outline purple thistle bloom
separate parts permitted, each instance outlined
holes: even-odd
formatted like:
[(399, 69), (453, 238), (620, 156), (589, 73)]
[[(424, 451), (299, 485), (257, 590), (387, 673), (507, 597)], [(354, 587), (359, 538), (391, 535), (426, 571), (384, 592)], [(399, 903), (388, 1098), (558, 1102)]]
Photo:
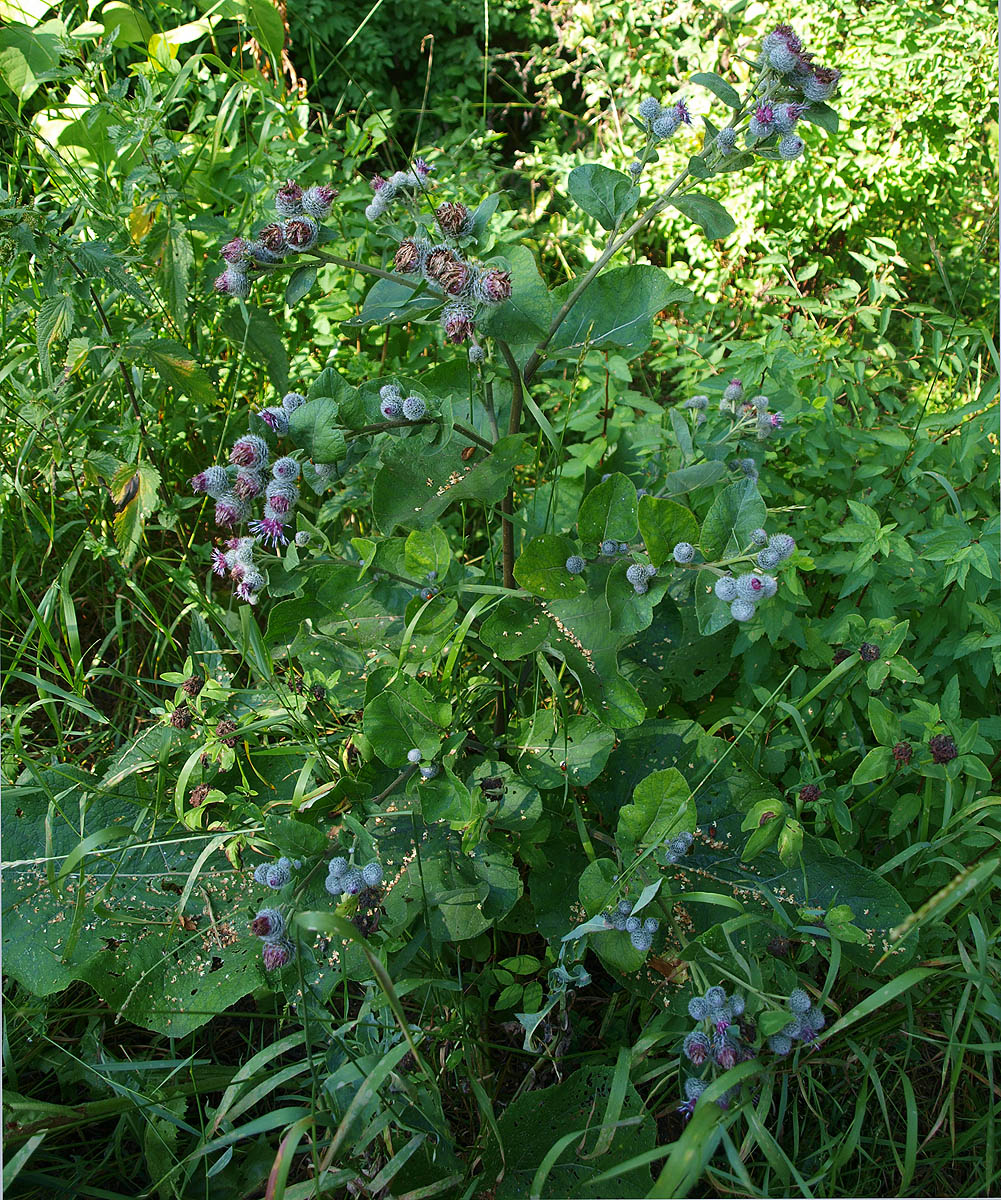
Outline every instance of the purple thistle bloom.
[(285, 526), (278, 516), (264, 518), (251, 522), (249, 526), (251, 532), (255, 534), (263, 545), (276, 547), (286, 545), (289, 539), (285, 532)]
[(692, 1116), (697, 1102), (698, 1097), (688, 1099), (679, 1105), (677, 1111), (682, 1114), (686, 1121)]
[(312, 218), (304, 215), (290, 217), (284, 222), (283, 231), (287, 244), (291, 249), (301, 252), (310, 250), (316, 245), (319, 235), (317, 224)]
[(217, 500), (215, 508), (215, 521), (221, 528), (232, 528), (240, 523), (245, 519), (247, 512), (245, 503), (234, 493), (230, 492), (225, 494)]
[(422, 181), (427, 178), (430, 173), (435, 169), (422, 158), (416, 158), (413, 163), (413, 171)]
[(230, 461), (233, 465), (256, 470), (262, 468), (267, 462), (269, 455), (269, 449), (267, 443), (257, 435), (249, 434), (237, 439), (230, 451)]
[(189, 485), (196, 494), (202, 493), (207, 494), (216, 500), (228, 490), (230, 486), (229, 475), (225, 468), (218, 466), (211, 466), (189, 479)]
[(299, 498), (299, 489), (295, 485), (278, 480), (274, 480), (267, 485), (266, 494), (267, 501), (272, 513), (281, 516), (288, 514), (290, 510), (294, 508)]
[(246, 274), (235, 267), (230, 266), (214, 280), (214, 289), (221, 294), (234, 296), (245, 300), (250, 294), (250, 281)]
[(212, 549), (211, 566), (212, 573), (220, 577), (225, 577), (228, 567), (225, 554), (217, 548)]
[(268, 407), (257, 413), (261, 420), (270, 427), (277, 437), (284, 437), (288, 432), (289, 426), (288, 415), (283, 408), (275, 407)]
[(250, 243), (240, 237), (235, 237), (222, 248), (221, 257), (228, 263), (235, 266), (247, 264), (251, 259)]
[[(272, 256), (273, 261), (279, 261), (289, 249), (282, 223), (274, 222), (265, 226), (259, 231), (256, 246), (260, 246), (267, 254)], [(267, 262), (267, 259), (259, 259), (263, 262)]]
[(257, 498), (264, 492), (264, 483), (260, 474), (256, 470), (248, 469), (239, 471), (232, 491), (242, 500), (252, 500)]
[(304, 212), (311, 217), (318, 220), (324, 219), (329, 213), (333, 201), (338, 194), (337, 190), (325, 185), (319, 185), (309, 188), (304, 194), (302, 200), (302, 207)]
[(240, 582), (235, 590), (235, 595), (242, 601), (251, 605), (257, 604), (258, 594), (252, 590), (246, 582)]
[(679, 100), (674, 107), (681, 122), (691, 126), (692, 121), (690, 113), (685, 100)]
[(302, 212), (303, 189), (294, 180), (288, 180), (277, 192), (275, 200), (275, 209), (282, 217), (289, 217)]

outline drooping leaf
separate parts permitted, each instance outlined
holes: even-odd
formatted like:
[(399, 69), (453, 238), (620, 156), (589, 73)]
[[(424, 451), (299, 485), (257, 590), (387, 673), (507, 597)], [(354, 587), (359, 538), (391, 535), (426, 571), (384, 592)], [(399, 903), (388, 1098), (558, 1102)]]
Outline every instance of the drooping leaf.
[(726, 209), (716, 199), (699, 193), (691, 192), (672, 198), (671, 204), (691, 220), (702, 228), (710, 240), (725, 238), (735, 230), (736, 226)]
[(636, 187), (627, 175), (596, 163), (588, 163), (575, 168), (569, 173), (568, 190), (573, 200), (585, 213), (594, 218), (607, 230), (612, 230), (635, 207), (640, 195), (640, 189)]
[(285, 297), (285, 302), (288, 307), (292, 307), (308, 294), (317, 279), (317, 267), (312, 264), (306, 264), (297, 268), (290, 277), (286, 286)]
[(511, 343), (535, 342), (548, 331), (553, 312), (551, 298), (537, 267), (534, 255), (526, 246), (517, 245), (505, 248), (503, 260), (489, 260), (510, 270), (512, 282), (512, 295), (505, 303), (492, 309), (482, 310), (477, 322), (483, 332)]
[[(645, 348), (652, 338), (652, 322), (657, 313), (674, 304), (682, 304), (691, 299), (691, 291), (677, 284), (662, 268), (645, 265), (635, 265), (613, 269), (598, 276), (575, 304), (550, 343), (549, 352), (566, 351), (576, 354), (583, 346), (598, 348), (618, 346), (637, 352)], [(580, 281), (572, 280), (553, 290), (553, 301), (561, 306)]]

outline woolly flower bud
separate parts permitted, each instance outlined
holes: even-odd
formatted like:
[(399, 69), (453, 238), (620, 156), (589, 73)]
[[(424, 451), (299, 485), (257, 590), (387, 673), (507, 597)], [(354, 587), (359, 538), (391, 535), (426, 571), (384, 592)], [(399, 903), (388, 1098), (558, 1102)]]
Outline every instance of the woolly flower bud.
[(652, 943), (652, 935), (641, 930), (630, 933), (630, 941), (634, 949), (642, 953), (646, 953), (651, 949)]
[(779, 154), (782, 159), (789, 161), (793, 160), (801, 156), (804, 150), (804, 142), (798, 135), (791, 133), (782, 137), (779, 143), (778, 148)]
[(267, 407), (258, 413), (261, 419), (270, 427), (277, 437), (284, 437), (289, 431), (289, 416), (282, 407)]
[(755, 613), (755, 605), (750, 601), (738, 598), (731, 603), (730, 608), (732, 618), (740, 623), (752, 619)]
[(612, 926), (618, 931), (623, 932), (625, 931), (628, 918), (621, 913), (617, 912), (612, 916)]
[(433, 779), (440, 773), (440, 765), (432, 763), (425, 766), (422, 766), (418, 769), (422, 779), (426, 781)]
[(767, 411), (769, 404), (769, 399), (765, 396), (760, 394), (751, 398), (750, 404), (751, 403), (757, 412), (761, 413)]
[(274, 864), (270, 864), (265, 875), (265, 882), (268, 887), (274, 890), (278, 890), (289, 884), (291, 877), (291, 861), (286, 857), (280, 857)]
[(271, 864), (265, 862), (260, 864), (255, 868), (253, 878), (258, 885), (266, 886), (266, 876)]
[(307, 402), (306, 396), (296, 392), (289, 392), (282, 398), (281, 405), (286, 414), (290, 415), (297, 409)]
[(781, 1057), (787, 1056), (790, 1052), (792, 1048), (792, 1043), (789, 1037), (779, 1034), (770, 1036), (766, 1041), (770, 1050), (777, 1055)]
[(766, 546), (769, 540), (769, 536), (764, 528), (759, 527), (751, 531), (750, 536), (750, 542), (754, 545), (760, 547)]
[(340, 897), (343, 893), (344, 889), (343, 884), (344, 874), (328, 874), (324, 884), (325, 889), (332, 897)]
[(298, 479), (300, 472), (300, 467), (297, 460), (289, 456), (282, 456), (272, 464), (272, 475), (275, 480), (285, 483), (293, 483)]
[(773, 576), (767, 575), (761, 575), (762, 589), (761, 595), (766, 599), (770, 599), (777, 593), (778, 585), (777, 581)]
[(797, 103), (784, 103), (774, 107), (774, 126), (779, 133), (786, 134), (792, 131), (805, 110), (807, 106)]
[(605, 540), (600, 543), (600, 553), (605, 556), (614, 556), (618, 551), (619, 546), (618, 542), (610, 540)]
[(402, 391), (396, 383), (388, 383), (380, 387), (380, 397), (384, 400), (394, 400), (402, 404)]
[(485, 304), (500, 304), (509, 299), (512, 293), (512, 285), (510, 273), (497, 267), (488, 267), (481, 273), (476, 282), (475, 289), (476, 298)]
[(626, 921), (625, 926), (625, 931), (631, 933), (632, 933), (642, 930), (642, 922), (640, 918), (635, 916), (629, 916)]
[(271, 941), (280, 939), (284, 933), (285, 923), (281, 913), (277, 910), (268, 908), (258, 912), (251, 924), (251, 932), (257, 937)]
[(748, 126), (748, 133), (751, 137), (759, 139), (767, 137), (772, 133), (774, 126), (774, 111), (770, 104), (758, 104)]
[(268, 504), (273, 513), (278, 516), (285, 516), (295, 507), (299, 499), (299, 490), (297, 486), (279, 479), (273, 479), (268, 485), (265, 493)]
[(682, 122), (677, 106), (672, 106), (651, 122), (651, 131), (656, 139), (663, 140), (669, 138), (675, 133)]
[(723, 987), (717, 985), (709, 988), (705, 994), (705, 1000), (710, 1010), (721, 1009), (726, 1002), (726, 993)]
[(658, 118), (663, 111), (661, 103), (655, 98), (650, 95), (641, 100), (638, 106), (638, 112), (640, 117), (649, 124)]
[(219, 498), (230, 488), (230, 476), (224, 467), (212, 465), (189, 479), (189, 485), (195, 494), (204, 493), (215, 499)]
[(641, 173), (642, 173), (643, 165), (640, 161), (635, 160), (630, 163), (627, 169), (628, 173), (635, 178), (638, 178)]
[(688, 1004), (688, 1013), (693, 1020), (698, 1021), (705, 1019), (709, 1012), (709, 1005), (705, 997), (701, 996), (696, 996), (691, 999)]
[(234, 267), (227, 267), (225, 271), (214, 280), (214, 288), (219, 294), (231, 295), (241, 299), (249, 297), (251, 288), (248, 276), (242, 271)]
[(357, 895), (366, 887), (364, 877), (361, 871), (353, 868), (346, 872), (342, 879), (342, 891), (350, 895)]
[(231, 449), (229, 459), (234, 466), (254, 469), (262, 469), (266, 466), (269, 456), (269, 448), (264, 439), (256, 435), (249, 434), (237, 439)]
[(693, 545), (687, 542), (680, 542), (674, 546), (672, 553), (675, 560), (679, 565), (684, 565), (693, 561), (695, 554), (695, 549)]
[(732, 576), (724, 576), (717, 580), (714, 590), (717, 597), (721, 600), (728, 603), (737, 598), (736, 582)]
[(732, 1013), (735, 1017), (739, 1017), (743, 1015), (746, 1005), (745, 998), (740, 995), (734, 995), (730, 1001)]
[(283, 256), (289, 249), (285, 233), (284, 223), (271, 223), (260, 230), (258, 234), (258, 241), (263, 248), (272, 254), (279, 257)]
[(473, 331), (474, 327), (473, 323), (474, 313), (473, 309), (464, 303), (450, 303), (445, 306), (441, 315), (440, 324), (445, 333), (447, 339), (450, 343), (457, 344), (465, 340)]
[(223, 528), (232, 528), (241, 523), (246, 518), (248, 511), (246, 503), (233, 491), (224, 494), (218, 498), (215, 507), (214, 517), (216, 524)]
[(317, 223), (310, 217), (303, 215), (289, 218), (284, 224), (283, 231), (288, 245), (293, 251), (302, 252), (310, 250), (317, 244), (319, 237), (319, 231)]
[(685, 401), (682, 407), (688, 410), (695, 410), (702, 411), (708, 408), (709, 401), (707, 396), (703, 395), (698, 395)]
[(743, 395), (743, 384), (739, 379), (733, 378), (728, 384), (724, 390), (723, 395), (728, 401), (735, 402), (740, 400)]
[(755, 561), (757, 566), (764, 570), (770, 570), (777, 566), (781, 560), (778, 554), (771, 548), (765, 547), (757, 555)]
[(295, 955), (295, 945), (286, 939), (275, 941), (266, 941), (262, 948), (262, 957), (265, 970), (269, 971), (282, 968), (292, 961)]
[(586, 567), (585, 559), (579, 555), (572, 555), (566, 560), (565, 567), (568, 573), (572, 575), (577, 575), (582, 573)]
[(282, 257), (281, 253), (276, 253), (266, 247), (261, 240), (253, 241), (249, 246), (249, 252), (254, 262), (258, 266), (271, 266), (280, 262)]
[(787, 43), (780, 41), (770, 47), (766, 55), (767, 61), (772, 68), (781, 74), (787, 74), (794, 70), (799, 61), (799, 57)]
[(648, 576), (645, 565), (641, 564), (633, 564), (626, 570), (626, 578), (629, 583), (635, 586), (642, 584), (646, 584)]
[(457, 236), (467, 233), (472, 225), (472, 215), (464, 205), (456, 202), (445, 202), (438, 207), (435, 213), (436, 222), (445, 235)]
[(717, 1038), (714, 1043), (712, 1048), (714, 1061), (724, 1070), (732, 1068), (737, 1063), (737, 1047), (728, 1038)]
[(741, 470), (745, 477), (755, 480), (758, 478), (758, 470), (754, 459), (750, 458), (742, 458), (735, 461), (734, 466)]
[(310, 544), (312, 537), (309, 531), (303, 530), (296, 532), (294, 542), (297, 547), (305, 547)]
[(422, 751), (418, 748), (415, 747), (408, 751), (407, 758), (409, 763), (416, 764), (422, 760), (423, 756)]
[(485, 361), (486, 355), (484, 348), (478, 344), (474, 344), (469, 347), (468, 354), (469, 363), (478, 364)]
[(756, 574), (740, 574), (736, 580), (736, 591), (739, 599), (756, 603), (763, 599), (762, 593), (764, 588), (762, 578)]
[(362, 867), (362, 874), (365, 885), (372, 888), (377, 887), (382, 883), (384, 875), (382, 865), (377, 861), (373, 860)]
[(809, 995), (803, 988), (794, 988), (787, 998), (787, 1006), (790, 1011), (798, 1015), (807, 1012), (810, 1008), (812, 1003)]
[(291, 217), (302, 212), (303, 189), (295, 182), (289, 179), (278, 191), (275, 198), (275, 209), (282, 217)]
[(239, 470), (233, 486), (233, 492), (242, 500), (248, 501), (258, 498), (264, 491), (265, 486), (263, 478), (259, 472), (251, 470)]
[(841, 71), (817, 65), (812, 67), (812, 72), (801, 84), (801, 89), (806, 99), (817, 102), (825, 101), (830, 97), (836, 88), (841, 76)]
[(402, 403), (402, 414), (409, 421), (416, 421), (421, 419), (427, 414), (427, 406), (425, 400), (421, 397), (416, 395), (412, 395), (405, 398)]
[(302, 209), (309, 216), (320, 221), (328, 216), (334, 199), (338, 194), (337, 190), (325, 185), (317, 185), (306, 190), (302, 197)]
[(344, 875), (349, 869), (349, 864), (347, 859), (341, 856), (332, 858), (328, 864), (328, 877), (339, 877)]
[(736, 130), (731, 127), (726, 127), (720, 130), (715, 139), (715, 144), (720, 153), (724, 155), (728, 155), (733, 152), (737, 139), (737, 135)]
[(794, 539), (790, 536), (786, 534), (775, 534), (769, 540), (768, 546), (780, 555), (780, 561), (787, 558), (794, 552), (796, 547)]
[(703, 1064), (709, 1055), (711, 1044), (706, 1034), (700, 1031), (692, 1031), (685, 1036), (682, 1046), (683, 1053), (694, 1065), (699, 1066)]
[(383, 215), (386, 210), (386, 204), (373, 201), (364, 209), (364, 215), (368, 221), (373, 222)]
[(221, 249), (221, 256), (229, 265), (245, 268), (252, 258), (249, 242), (242, 238), (235, 237)]
[(400, 400), (395, 398), (390, 398), (382, 401), (380, 405), (380, 412), (385, 420), (394, 420), (400, 417), (402, 410), (402, 404)]
[(636, 595), (645, 595), (649, 590), (649, 586), (645, 579), (644, 580), (633, 584), (633, 588)]
[(697, 1100), (707, 1088), (708, 1084), (700, 1079), (692, 1078), (687, 1078), (684, 1085), (684, 1090), (686, 1097), (690, 1100)]

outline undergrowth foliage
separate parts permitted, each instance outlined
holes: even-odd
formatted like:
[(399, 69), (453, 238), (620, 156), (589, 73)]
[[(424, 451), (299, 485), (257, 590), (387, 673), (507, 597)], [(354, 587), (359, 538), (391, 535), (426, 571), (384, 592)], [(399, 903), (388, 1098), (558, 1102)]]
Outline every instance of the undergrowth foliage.
[[(145, 1144), (160, 1195), (189, 1196), (209, 1178), (221, 1196), (242, 1195), (268, 1169), (267, 1195), (632, 1195), (684, 1195), (723, 1153), (743, 1189), (742, 1138), (754, 1138), (768, 1167), (809, 1194), (828, 1168), (785, 1143), (792, 1088), (811, 1112), (828, 1075), (877, 1053), (858, 1025), (927, 983), (944, 962), (952, 908), (986, 888), (999, 865), (991, 740), (1001, 731), (988, 713), (1001, 667), (1001, 634), (988, 600), (999, 573), (981, 543), (998, 533), (985, 480), (985, 388), (965, 425), (892, 394), (882, 406), (900, 419), (878, 436), (897, 466), (838, 459), (846, 434), (836, 347), (819, 324), (778, 323), (757, 341), (690, 330), (683, 313), (699, 304), (680, 267), (615, 263), (668, 214), (718, 243), (736, 228), (713, 186), (742, 172), (811, 172), (811, 148), (838, 136), (839, 69), (822, 63), (782, 24), (730, 61), (730, 75), (695, 73), (683, 95), (635, 97), (629, 162), (575, 164), (565, 186), (580, 233), (603, 247), (586, 269), (557, 284), (501, 192), (473, 196), (430, 150), (361, 186), (303, 163), (267, 185), (266, 215), (219, 236), (223, 269), (211, 285), (232, 343), (255, 344), (271, 385), (199, 441), (212, 444), (171, 517), (188, 529), (188, 652), (172, 633), (154, 722), (91, 768), (34, 763), (17, 782), (5, 845), (4, 970), (35, 998), (84, 982), (123, 1021), (170, 1039), (196, 1038), (237, 1004), (280, 1017), (291, 1032), (254, 1053), (193, 1118), (184, 1092), (155, 1101)], [(309, 323), (359, 278), (367, 289), (322, 368), (277, 346), (255, 303), (271, 296)], [(126, 558), (181, 477), (132, 460), (111, 468)], [(77, 300), (45, 299), (37, 319), (46, 357), (98, 269), (134, 288), (114, 254), (88, 249)], [(153, 341), (159, 378), (189, 397), (210, 384), (181, 344)], [(929, 571), (949, 631), (921, 632)], [(139, 344), (111, 363), (135, 398)], [(968, 926), (986, 980), (992, 948), (972, 911)], [(926, 525), (895, 510), (902, 489), (935, 515)], [(286, 1080), (298, 1091), (265, 1115)]]

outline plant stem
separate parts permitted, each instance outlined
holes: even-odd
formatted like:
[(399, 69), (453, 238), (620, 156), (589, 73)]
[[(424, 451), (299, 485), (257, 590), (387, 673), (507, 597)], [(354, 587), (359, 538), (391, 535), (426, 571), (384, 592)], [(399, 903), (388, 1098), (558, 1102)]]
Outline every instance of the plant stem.
[[(509, 369), (512, 387), (512, 400), (508, 431), (509, 435), (517, 434), (520, 428), (524, 395), (524, 386), (521, 373), (510, 347), (503, 340), (497, 339), (497, 343)], [(507, 588), (514, 589), (516, 585), (513, 573), (514, 549), (513, 525), (510, 519), (513, 513), (513, 488), (509, 487), (501, 505), (501, 512), (504, 519), (502, 527), (503, 584)]]

